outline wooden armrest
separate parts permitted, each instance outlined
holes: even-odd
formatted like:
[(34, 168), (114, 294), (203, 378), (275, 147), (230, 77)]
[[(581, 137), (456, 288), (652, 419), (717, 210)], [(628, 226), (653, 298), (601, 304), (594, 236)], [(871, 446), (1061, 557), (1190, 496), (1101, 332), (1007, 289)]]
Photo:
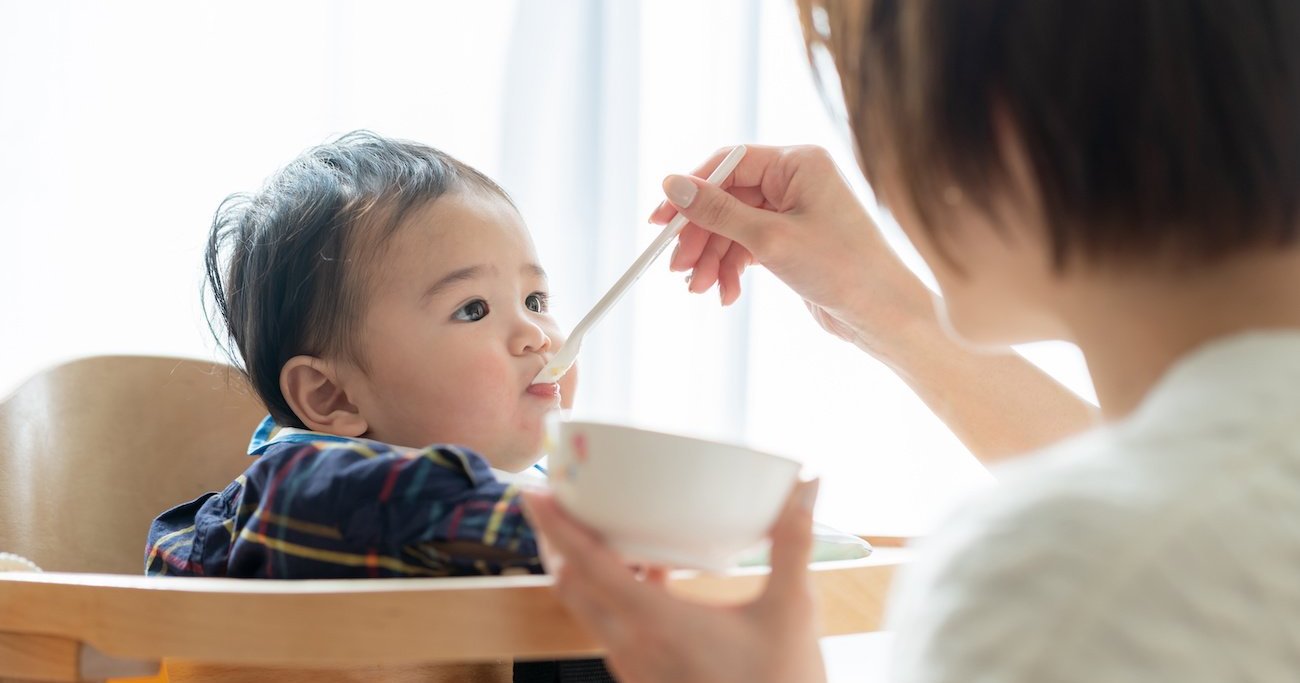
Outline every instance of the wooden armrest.
[[(600, 648), (553, 596), (550, 576), (523, 576), (422, 579), (275, 581), (131, 576), (127, 575), (0, 572), (0, 635), (49, 638), (51, 656), (67, 658), (72, 650), (60, 644), (64, 641), (87, 644), (110, 657), (155, 662), (163, 659), (247, 665), (328, 666), (562, 658), (600, 654)], [(877, 630), (891, 574), (905, 558), (905, 551), (882, 548), (866, 559), (814, 564), (812, 575), (821, 603), (821, 633), (831, 635)], [(754, 567), (716, 576), (679, 571), (670, 578), (671, 592), (708, 603), (738, 603), (760, 592), (768, 570)], [(19, 673), (6, 671), (6, 658), (0, 658), (0, 677)]]

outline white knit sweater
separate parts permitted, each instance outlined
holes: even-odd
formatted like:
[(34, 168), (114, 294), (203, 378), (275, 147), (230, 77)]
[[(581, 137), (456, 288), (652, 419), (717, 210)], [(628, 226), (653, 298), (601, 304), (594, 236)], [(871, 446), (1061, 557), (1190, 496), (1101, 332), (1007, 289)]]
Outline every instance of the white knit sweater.
[(937, 534), (917, 544), (918, 555), (897, 582), (888, 618), (896, 634), (891, 680), (901, 683), (1095, 681), (1109, 683), (1168, 681), (1179, 682), (1300, 681), (1300, 332), (1247, 334), (1211, 343), (1183, 358), (1166, 374), (1130, 417), (997, 470), (999, 484), (961, 507)]

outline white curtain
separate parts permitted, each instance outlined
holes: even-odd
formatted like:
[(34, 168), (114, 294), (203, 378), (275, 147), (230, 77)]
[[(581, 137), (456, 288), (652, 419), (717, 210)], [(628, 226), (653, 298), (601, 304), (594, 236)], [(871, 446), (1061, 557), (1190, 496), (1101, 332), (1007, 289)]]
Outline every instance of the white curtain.
[[(530, 226), (551, 279), (554, 310), (568, 330), (632, 259), (638, 242), (632, 218), (637, 210), (637, 164), (639, 160), (639, 2), (608, 3), (598, 0), (520, 3), (513, 21), (503, 88), (501, 182), (512, 192)], [(625, 351), (635, 346), (632, 305), (614, 309), (583, 348), (579, 393), (585, 405), (600, 406), (612, 416), (624, 415), (630, 410), (633, 369)]]
[[(556, 2), (520, 4), (514, 23), (504, 101), (502, 181), (513, 190), (536, 236), (553, 280), (559, 317), (570, 327), (622, 272), (660, 229), (644, 220), (662, 197), (658, 181), (666, 172), (691, 168), (717, 147), (752, 138), (756, 4), (748, 2), (605, 2), (601, 0), (563, 0)], [(645, 276), (636, 289), (591, 335), (583, 347), (578, 413), (733, 439), (745, 436), (748, 302), (725, 313), (687, 297), (683, 278), (660, 267)], [(718, 31), (729, 24), (738, 30)]]

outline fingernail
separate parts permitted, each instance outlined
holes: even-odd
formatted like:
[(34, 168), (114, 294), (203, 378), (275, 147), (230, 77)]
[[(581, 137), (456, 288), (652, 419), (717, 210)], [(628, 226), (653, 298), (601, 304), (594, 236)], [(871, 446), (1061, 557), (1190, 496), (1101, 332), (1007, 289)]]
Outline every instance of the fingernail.
[(813, 511), (819, 491), (820, 478), (801, 483), (798, 498), (798, 503), (803, 510), (809, 513)]
[(726, 306), (726, 299), (725, 290), (722, 284), (719, 282), (718, 288), (719, 298), (721, 305)]
[(680, 248), (680, 242), (675, 247), (670, 257), (669, 264), (670, 271), (675, 269), (675, 264)]
[(661, 202), (651, 214), (647, 217), (647, 222), (653, 224), (655, 215), (657, 215), (659, 211), (661, 211), (667, 202)]
[(663, 184), (663, 188), (670, 202), (680, 208), (686, 208), (690, 206), (697, 194), (697, 188), (694, 183), (682, 176), (671, 175), (667, 177)]

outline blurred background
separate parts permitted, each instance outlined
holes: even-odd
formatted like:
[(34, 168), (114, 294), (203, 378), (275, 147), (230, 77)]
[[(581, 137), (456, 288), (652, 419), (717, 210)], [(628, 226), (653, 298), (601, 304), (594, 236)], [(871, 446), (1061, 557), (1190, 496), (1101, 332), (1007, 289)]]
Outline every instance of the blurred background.
[[(662, 198), (659, 181), (668, 173), (690, 171), (719, 147), (742, 142), (819, 144), (831, 149), (866, 201), (872, 202), (841, 128), (823, 105), (806, 62), (792, 0), (597, 0), (396, 2), (391, 0), (229, 1), (219, 2), (0, 2), (0, 358), (0, 396), (45, 366), (76, 356), (107, 353), (162, 354), (220, 358), (200, 306), (201, 252), (214, 208), (230, 192), (256, 189), (267, 175), (308, 147), (358, 127), (438, 146), (494, 177), (516, 198), (551, 277), (556, 315), (565, 326), (573, 325), (659, 231), (645, 219)], [(690, 296), (681, 274), (668, 273), (664, 258), (584, 345), (577, 414), (743, 442), (800, 459), (824, 478), (818, 518), (850, 531), (880, 534), (924, 534), (955, 500), (990, 480), (944, 426), (883, 365), (819, 330), (800, 301), (765, 272), (750, 271), (741, 304), (722, 310), (715, 292)], [(1020, 350), (1084, 397), (1094, 398), (1077, 351), (1067, 345), (1043, 344)], [(918, 262), (883, 216), (886, 233), (910, 264)]]

